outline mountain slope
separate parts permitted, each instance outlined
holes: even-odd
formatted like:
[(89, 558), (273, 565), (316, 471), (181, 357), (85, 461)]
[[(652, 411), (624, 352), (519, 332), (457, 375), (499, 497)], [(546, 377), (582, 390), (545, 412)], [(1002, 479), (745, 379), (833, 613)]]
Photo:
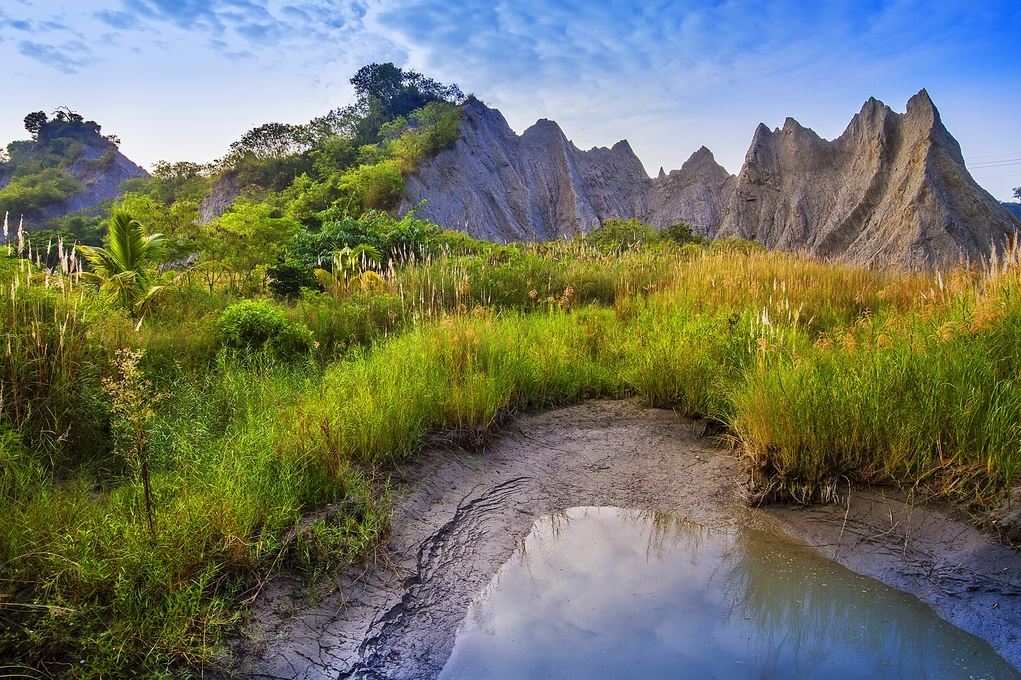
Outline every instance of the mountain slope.
[(74, 118), (48, 121), (40, 126), (34, 139), (14, 142), (7, 146), (8, 159), (0, 165), (0, 213), (9, 213), (12, 219), (24, 219), (26, 228), (32, 230), (47, 226), (53, 219), (71, 214), (92, 212), (104, 203), (121, 195), (123, 183), (131, 178), (148, 176), (147, 172), (122, 154), (113, 140), (101, 135), (99, 125), (73, 114)]
[(541, 120), (518, 137), (499, 112), (471, 99), (465, 106), (459, 138), (453, 148), (423, 162), (407, 180), (399, 211), (418, 207), (418, 215), (482, 238), (501, 241), (555, 239), (589, 231), (608, 218), (633, 217), (661, 227), (683, 220), (693, 225), (695, 233), (709, 238), (738, 237), (754, 239), (773, 249), (798, 250), (865, 264), (931, 266), (966, 260), (981, 261), (1021, 227), (1019, 222), (972, 179), (965, 166), (959, 145), (943, 125), (937, 110), (924, 90), (910, 100), (905, 114), (898, 114), (880, 101), (870, 98), (837, 140), (827, 141), (789, 117), (781, 130), (758, 126), (739, 176), (731, 176), (703, 146), (678, 170), (650, 178), (625, 140), (608, 149), (577, 150), (553, 121)]
[(650, 180), (627, 142), (620, 142), (613, 147), (579, 151), (554, 122), (542, 119), (518, 137), (499, 112), (472, 98), (464, 105), (459, 137), (453, 147), (422, 163), (407, 179), (400, 207), (402, 214), (427, 199), (428, 203), (418, 208), (418, 215), (449, 227), (461, 229), (476, 237), (499, 241), (522, 240), (549, 240), (588, 232), (606, 218), (644, 214), (647, 210), (646, 195), (634, 187), (644, 187)]

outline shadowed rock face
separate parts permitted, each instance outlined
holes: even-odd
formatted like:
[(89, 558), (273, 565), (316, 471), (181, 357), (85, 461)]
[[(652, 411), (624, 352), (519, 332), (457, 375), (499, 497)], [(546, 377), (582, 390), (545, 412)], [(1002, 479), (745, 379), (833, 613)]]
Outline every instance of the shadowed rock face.
[(611, 149), (599, 148), (580, 152), (553, 121), (540, 120), (518, 137), (500, 113), (473, 99), (464, 105), (460, 136), (453, 147), (424, 162), (407, 181), (399, 212), (404, 213), (426, 199), (428, 204), (418, 209), (418, 214), (450, 228), (461, 229), (476, 237), (499, 241), (556, 239), (590, 231), (606, 218), (646, 214), (648, 207), (645, 188), (650, 181), (642, 165), (626, 142), (620, 142)]
[(789, 117), (782, 129), (757, 128), (739, 176), (730, 175), (703, 146), (679, 169), (650, 178), (625, 140), (607, 149), (578, 150), (554, 122), (541, 120), (518, 137), (498, 112), (473, 99), (465, 105), (460, 137), (454, 147), (423, 163), (408, 181), (399, 211), (403, 213), (426, 200), (417, 214), (480, 238), (500, 241), (557, 239), (587, 232), (607, 218), (634, 217), (661, 227), (684, 220), (705, 238), (739, 237), (754, 239), (773, 249), (806, 251), (816, 255), (866, 264), (933, 266), (964, 260), (981, 261), (1021, 228), (1021, 223), (971, 179), (958, 144), (945, 127), (925, 90), (911, 99), (904, 115), (871, 98), (837, 140), (827, 141)]
[(643, 216), (644, 221), (655, 226), (663, 227), (683, 221), (693, 226), (695, 234), (708, 238), (714, 237), (721, 222), (724, 211), (734, 191), (735, 177), (718, 164), (710, 150), (703, 146), (690, 157), (679, 170), (674, 170), (667, 174), (661, 171), (660, 176), (652, 182), (650, 193), (650, 211)]

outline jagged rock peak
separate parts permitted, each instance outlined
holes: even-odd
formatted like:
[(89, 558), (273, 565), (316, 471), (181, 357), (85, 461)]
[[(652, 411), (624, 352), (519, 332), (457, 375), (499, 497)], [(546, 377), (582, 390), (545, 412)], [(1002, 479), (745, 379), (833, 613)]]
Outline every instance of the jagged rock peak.
[(785, 120), (784, 125), (782, 129), (784, 131), (797, 130), (801, 130), (805, 128), (801, 125), (798, 121), (792, 117), (787, 117)]
[(976, 262), (988, 257), (992, 247), (1002, 247), (1009, 235), (1021, 227), (967, 172), (958, 143), (946, 129), (928, 93), (924, 89), (908, 101), (905, 114), (897, 114), (879, 100), (869, 98), (838, 140), (826, 141), (788, 118), (782, 143), (762, 124), (757, 129), (718, 235), (753, 238), (772, 248), (806, 250), (820, 256), (841, 258), (864, 264), (893, 264), (912, 267), (946, 265), (965, 259)]
[(908, 100), (906, 108), (907, 115), (912, 116), (924, 116), (935, 123), (941, 123), (939, 113), (927, 90), (923, 88), (915, 95)]
[(627, 139), (622, 139), (617, 142), (612, 146), (611, 150), (617, 152), (621, 152), (626, 153), (631, 155), (635, 155), (634, 152)]
[[(718, 165), (712, 152), (706, 146), (702, 146), (692, 154), (683, 164), (680, 171), (687, 171), (696, 167), (708, 165)], [(670, 171), (673, 173), (678, 171)]]
[(702, 236), (753, 238), (771, 248), (797, 250), (865, 264), (941, 265), (967, 258), (977, 262), (1021, 225), (970, 177), (956, 141), (944, 127), (928, 93), (923, 90), (910, 99), (903, 115), (873, 97), (867, 100), (840, 137), (829, 142), (791, 117), (778, 129), (758, 124), (738, 177), (728, 173), (703, 146), (675, 171), (660, 170), (655, 180), (648, 176), (627, 141), (582, 152), (569, 142), (558, 124), (543, 118), (519, 136), (512, 131), (501, 114), (474, 99), (466, 103), (458, 143), (423, 163), (407, 180), (400, 210), (406, 211), (426, 198), (429, 202), (418, 213), (441, 224), (492, 240), (553, 239), (588, 231), (609, 217), (634, 217), (662, 227), (684, 219)]
[(468, 103), (460, 126), (458, 142), (451, 148), (421, 163), (414, 173), (407, 177), (399, 211), (406, 212), (424, 199), (429, 202), (416, 213), (446, 226), (465, 230), (475, 236), (499, 241), (556, 239), (589, 231), (610, 217), (629, 217), (647, 212), (648, 175), (625, 139), (610, 148), (598, 147), (583, 152), (571, 143), (557, 123), (543, 118), (518, 135), (508, 128), (502, 115), (476, 102)]
[(530, 126), (522, 133), (522, 137), (549, 137), (562, 138), (566, 141), (566, 136), (558, 124), (554, 121), (544, 118), (538, 120)]

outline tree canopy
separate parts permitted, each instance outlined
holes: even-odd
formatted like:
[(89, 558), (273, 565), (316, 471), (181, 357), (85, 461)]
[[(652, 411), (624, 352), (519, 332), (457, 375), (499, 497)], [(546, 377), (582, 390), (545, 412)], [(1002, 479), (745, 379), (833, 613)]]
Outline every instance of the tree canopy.
[(375, 100), (379, 102), (382, 115), (388, 120), (407, 115), (433, 101), (447, 101), (458, 104), (465, 98), (457, 84), (444, 85), (413, 70), (404, 70), (389, 62), (383, 64), (374, 63), (361, 67), (350, 80), (355, 89), (359, 104), (364, 105)]

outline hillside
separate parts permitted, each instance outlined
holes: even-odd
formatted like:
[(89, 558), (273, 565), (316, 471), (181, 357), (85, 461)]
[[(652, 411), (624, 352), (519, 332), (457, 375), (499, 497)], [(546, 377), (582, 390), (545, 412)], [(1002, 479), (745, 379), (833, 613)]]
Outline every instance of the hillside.
[(24, 220), (25, 229), (31, 231), (47, 228), (59, 228), (65, 216), (77, 214), (89, 215), (104, 211), (105, 204), (121, 195), (124, 182), (132, 178), (148, 176), (146, 171), (119, 152), (117, 137), (101, 135), (101, 126), (70, 110), (60, 109), (52, 120), (40, 111), (26, 116), (26, 126), (33, 135), (33, 139), (13, 142), (7, 146), (5, 159), (0, 165), (0, 214), (7, 213), (13, 221)]

